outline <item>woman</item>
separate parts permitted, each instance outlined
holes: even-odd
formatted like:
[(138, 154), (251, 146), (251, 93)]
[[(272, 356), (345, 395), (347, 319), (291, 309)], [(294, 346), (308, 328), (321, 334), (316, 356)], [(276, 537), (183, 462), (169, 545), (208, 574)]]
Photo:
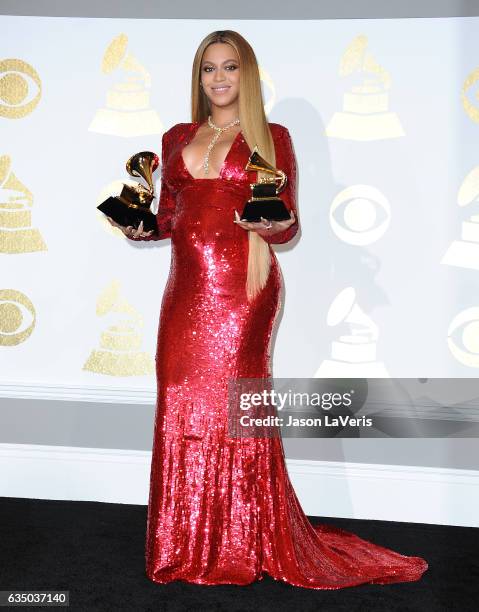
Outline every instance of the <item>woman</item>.
[[(156, 240), (172, 237), (171, 267), (162, 302), (156, 360), (158, 389), (152, 459), (146, 547), (146, 576), (160, 584), (176, 580), (202, 584), (248, 584), (263, 577), (263, 573), (297, 586), (320, 589), (340, 588), (367, 582), (384, 583), (417, 580), (429, 565), (420, 557), (408, 557), (366, 541), (346, 531), (326, 525), (312, 526), (303, 512), (287, 475), (281, 436), (240, 438), (228, 436), (228, 380), (243, 378), (268, 379), (270, 375), (270, 339), (280, 303), (281, 272), (271, 244), (288, 242), (297, 232), (299, 224), (296, 215), (296, 163), (289, 131), (283, 126), (267, 122), (263, 108), (258, 65), (252, 48), (240, 34), (229, 30), (210, 33), (199, 45), (192, 68), (192, 123), (178, 123), (164, 134), (162, 142), (162, 183), (157, 217), (158, 233), (143, 232), (143, 227), (121, 229), (132, 240)], [(291, 214), (288, 221), (242, 222), (239, 213), (251, 195), (250, 185), (258, 176), (244, 168), (255, 144), (264, 160), (287, 173), (288, 183), (281, 196)]]

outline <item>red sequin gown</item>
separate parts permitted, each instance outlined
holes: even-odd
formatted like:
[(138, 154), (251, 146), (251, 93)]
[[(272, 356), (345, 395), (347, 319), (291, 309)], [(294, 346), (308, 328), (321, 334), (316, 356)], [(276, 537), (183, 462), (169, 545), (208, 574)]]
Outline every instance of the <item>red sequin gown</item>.
[[(424, 559), (398, 553), (365, 540), (349, 532), (326, 524), (313, 526), (304, 513), (288, 477), (281, 438), (228, 438), (227, 385), (229, 377), (264, 378), (272, 376), (270, 361), (270, 340), (280, 301), (282, 278), (278, 262), (271, 247), (272, 265), (267, 285), (252, 303), (247, 303), (245, 290), (248, 250), (248, 232), (233, 222), (235, 208), (240, 213), (251, 192), (249, 185), (257, 175), (243, 171), (250, 152), (241, 132), (237, 134), (217, 178), (194, 179), (185, 166), (181, 151), (193, 138), (200, 123), (179, 123), (164, 134), (162, 142), (162, 181), (157, 219), (159, 234), (147, 240), (171, 237), (171, 268), (162, 300), (156, 359), (157, 401), (152, 456), (146, 544), (146, 574), (154, 583), (165, 583), (176, 580), (211, 585), (230, 583), (243, 585), (262, 579), (264, 571), (275, 579), (297, 586), (316, 589), (336, 589), (366, 583), (386, 583), (418, 580), (429, 565)], [(276, 166), (286, 172), (290, 180), (281, 197), (296, 214), (296, 162), (288, 129), (278, 124), (270, 123), (276, 154)], [(298, 220), (288, 229), (267, 239), (269, 243), (289, 242), (298, 230)]]

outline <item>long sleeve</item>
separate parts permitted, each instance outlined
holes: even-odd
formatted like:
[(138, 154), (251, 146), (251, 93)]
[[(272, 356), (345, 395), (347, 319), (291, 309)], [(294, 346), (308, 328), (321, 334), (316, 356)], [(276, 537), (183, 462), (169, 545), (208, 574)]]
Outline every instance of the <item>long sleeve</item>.
[(286, 186), (279, 196), (284, 202), (289, 211), (293, 211), (297, 220), (285, 230), (269, 236), (262, 235), (263, 239), (270, 244), (275, 244), (286, 243), (294, 237), (299, 228), (299, 221), (297, 211), (297, 166), (291, 137), (287, 128), (283, 127), (280, 135), (278, 144), (275, 148), (276, 158), (276, 167), (282, 170), (286, 173), (288, 181)]
[(134, 238), (128, 237), (132, 240), (137, 241), (159, 240), (167, 238), (171, 236), (171, 222), (175, 206), (175, 198), (168, 187), (164, 178), (164, 173), (165, 165), (167, 161), (169, 152), (169, 141), (168, 132), (165, 132), (162, 137), (161, 175), (161, 183), (158, 210), (156, 216), (158, 232), (150, 236)]

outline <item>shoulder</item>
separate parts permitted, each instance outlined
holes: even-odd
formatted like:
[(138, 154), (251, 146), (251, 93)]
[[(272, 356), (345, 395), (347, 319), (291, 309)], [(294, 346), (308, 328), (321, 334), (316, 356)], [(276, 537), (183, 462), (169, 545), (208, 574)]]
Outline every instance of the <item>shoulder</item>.
[(292, 139), (289, 130), (284, 126), (278, 123), (269, 123), (270, 129), (275, 146), (279, 151), (287, 155), (292, 155), (294, 152), (294, 147)]
[(168, 141), (176, 139), (182, 135), (182, 134), (187, 133), (190, 128), (191, 130), (192, 123), (177, 123), (171, 127), (163, 134), (163, 138)]
[(274, 143), (282, 149), (289, 151), (293, 149), (293, 145), (291, 136), (289, 130), (284, 126), (278, 123), (269, 123), (271, 133)]
[(288, 129), (284, 126), (278, 123), (269, 122), (269, 126), (273, 137), (285, 138), (290, 137), (290, 135)]

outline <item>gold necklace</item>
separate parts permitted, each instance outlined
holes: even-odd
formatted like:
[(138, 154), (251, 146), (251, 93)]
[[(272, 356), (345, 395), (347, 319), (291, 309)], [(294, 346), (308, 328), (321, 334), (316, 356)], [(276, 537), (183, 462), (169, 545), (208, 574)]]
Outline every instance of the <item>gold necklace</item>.
[(209, 170), (209, 156), (211, 151), (213, 147), (216, 143), (221, 133), (234, 126), (240, 123), (239, 118), (235, 120), (226, 126), (222, 127), (219, 127), (214, 124), (210, 114), (208, 117), (208, 125), (215, 130), (215, 134), (212, 139), (208, 146), (206, 155), (203, 162), (204, 174), (207, 175)]

